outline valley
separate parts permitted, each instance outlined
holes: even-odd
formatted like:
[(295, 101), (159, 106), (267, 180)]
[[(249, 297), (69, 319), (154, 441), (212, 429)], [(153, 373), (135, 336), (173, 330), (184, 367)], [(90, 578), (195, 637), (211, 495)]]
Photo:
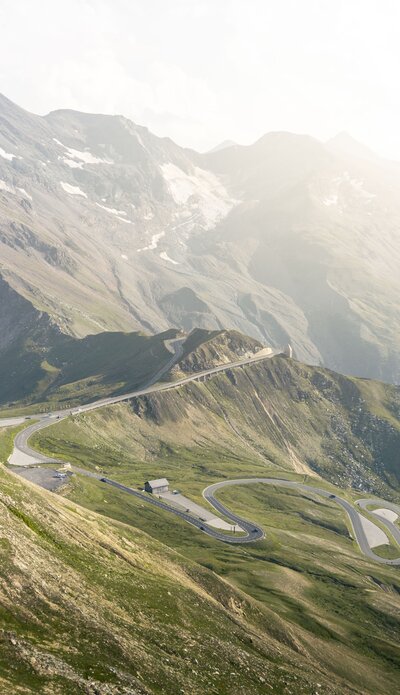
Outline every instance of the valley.
[[(12, 356), (20, 346), (22, 326), (32, 325), (58, 344), (61, 335), (88, 340), (80, 344), (90, 350), (96, 343), (95, 334), (130, 332), (162, 333), (178, 326), (185, 331), (234, 329), (276, 349), (289, 342), (300, 360), (352, 375), (399, 383), (398, 339), (399, 311), (394, 299), (399, 293), (398, 271), (400, 250), (397, 231), (400, 214), (397, 191), (400, 180), (399, 165), (374, 155), (343, 134), (323, 144), (312, 137), (283, 132), (268, 133), (249, 146), (229, 145), (207, 155), (183, 148), (122, 117), (60, 110), (39, 118), (0, 96), (0, 172), (0, 283), (2, 336), (0, 350), (12, 373)], [(41, 362), (41, 378), (50, 384), (56, 375)], [(62, 339), (61, 356), (74, 344)], [(11, 385), (3, 396), (6, 402), (13, 400)], [(24, 320), (14, 321), (13, 305)]]
[(400, 671), (400, 434), (399, 279), (400, 165), (378, 156), (343, 133), (327, 141), (288, 132), (269, 132), (245, 147), (230, 141), (204, 154), (181, 146), (124, 117), (60, 109), (39, 117), (0, 97), (0, 692), (22, 695), (259, 695), (381, 695), (397, 691)]
[[(391, 544), (365, 552), (344, 511), (338, 510), (338, 498), (354, 511), (361, 496), (366, 502), (361, 512), (372, 521), (370, 506), (396, 508), (399, 484), (392, 458), (400, 432), (397, 409), (398, 388), (387, 385), (347, 378), (320, 368), (309, 367), (281, 355), (244, 359), (241, 367), (227, 363), (212, 371), (205, 382), (202, 371), (222, 338), (217, 335), (208, 341), (191, 340), (195, 350), (173, 368), (174, 382), (155, 385), (150, 391), (124, 400), (73, 414), (33, 433), (29, 446), (60, 462), (54, 469), (62, 470), (65, 462), (71, 463), (71, 473), (55, 493), (37, 491), (35, 495), (50, 495), (51, 505), (74, 505), (82, 520), (91, 514), (103, 524), (118, 524), (157, 543), (197, 567), (215, 596), (215, 579), (241, 595), (264, 618), (261, 641), (272, 637), (287, 654), (291, 677), (280, 685), (270, 670), (264, 671), (275, 692), (314, 692), (318, 681), (327, 693), (383, 693), (397, 681), (396, 640), (399, 583), (395, 565), (399, 545), (386, 528)], [(223, 518), (246, 520), (262, 531), (262, 539), (244, 544), (240, 535), (217, 532), (215, 537), (181, 518), (160, 504), (149, 504), (139, 489), (145, 480), (165, 474), (172, 485), (204, 507), (203, 490), (211, 483), (222, 484), (215, 499), (222, 504)], [(210, 676), (209, 689), (229, 693), (234, 686), (221, 673)], [(264, 679), (254, 683), (247, 673), (242, 692), (264, 692)], [(375, 453), (368, 458), (361, 444), (365, 422), (374, 423), (367, 449)], [(228, 482), (240, 478), (270, 480), (268, 485), (249, 482), (233, 486)], [(232, 607), (243, 624), (245, 605), (233, 599)], [(189, 368), (193, 372), (179, 384), (179, 375)], [(376, 515), (372, 520), (385, 534), (385, 527)], [(368, 635), (356, 626), (369, 622)], [(12, 450), (12, 437), (6, 447), (7, 459)], [(331, 452), (335, 451), (336, 466), (332, 466)], [(115, 486), (100, 479), (117, 481)], [(153, 693), (159, 687), (153, 679)]]

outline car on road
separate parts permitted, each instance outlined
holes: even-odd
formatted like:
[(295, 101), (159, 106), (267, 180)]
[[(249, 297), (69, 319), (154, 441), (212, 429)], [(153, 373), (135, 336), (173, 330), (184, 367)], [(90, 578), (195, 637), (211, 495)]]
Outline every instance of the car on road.
[(101, 480), (99, 481), (103, 482), (107, 482), (107, 479), (104, 477), (103, 477), (99, 479)]
[(334, 499), (337, 497), (333, 494), (330, 494), (329, 497), (330, 499)]

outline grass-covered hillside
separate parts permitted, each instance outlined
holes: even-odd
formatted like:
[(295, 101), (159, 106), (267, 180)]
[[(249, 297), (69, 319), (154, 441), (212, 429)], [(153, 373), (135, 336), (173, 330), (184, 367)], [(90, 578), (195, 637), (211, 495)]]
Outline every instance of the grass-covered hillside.
[[(308, 583), (294, 570), (286, 570), (288, 589), (295, 587), (300, 603), (290, 599), (282, 612), (282, 586), (270, 592), (271, 601), (265, 602), (261, 588), (269, 574), (269, 583), (279, 581), (273, 565), (262, 562), (263, 548), (256, 549), (259, 560), (254, 569), (265, 566), (256, 583), (259, 598), (237, 587), (238, 582), (221, 576), (228, 559), (239, 576), (245, 572), (250, 558), (239, 548), (235, 551), (205, 541), (201, 533), (190, 528), (192, 544), (197, 548), (198, 560), (173, 550), (130, 523), (125, 524), (97, 514), (68, 499), (37, 489), (0, 467), (0, 689), (1, 693), (59, 695), (175, 695), (180, 692), (189, 695), (260, 695), (265, 693), (309, 695), (319, 692), (334, 695), (380, 693), (394, 688), (392, 639), (396, 623), (387, 613), (394, 599), (370, 582), (371, 600), (369, 615), (375, 629), (384, 623), (384, 651), (392, 649), (392, 657), (375, 657), (377, 674), (370, 673), (371, 689), (364, 689), (370, 664), (367, 644), (366, 654), (349, 653), (342, 643), (343, 628), (319, 622), (319, 618), (306, 615), (312, 596), (303, 598)], [(165, 514), (159, 521), (164, 527), (164, 540), (172, 544), (173, 527)], [(326, 645), (334, 637), (333, 666), (327, 660)], [(9, 448), (9, 436), (0, 431), (1, 449)], [(354, 598), (360, 595), (362, 580), (351, 588)], [(357, 671), (349, 681), (348, 669), (355, 667)], [(345, 580), (337, 582), (342, 592), (346, 586)], [(190, 536), (183, 529), (182, 542)], [(387, 671), (381, 671), (386, 659)], [(255, 579), (249, 571), (248, 581)]]
[[(319, 475), (333, 483), (394, 498), (400, 487), (400, 389), (383, 383), (345, 377), (321, 368), (311, 367), (278, 355), (269, 360), (221, 373), (203, 383), (191, 383), (179, 388), (134, 399), (130, 402), (68, 419), (55, 427), (38, 432), (36, 441), (40, 447), (80, 464), (97, 465), (111, 473), (128, 474), (132, 483), (141, 484), (145, 479), (166, 474), (177, 486), (183, 479), (195, 493), (214, 480), (253, 471), (258, 474), (267, 468)], [(227, 461), (234, 461), (227, 470)]]
[[(204, 505), (200, 492), (211, 482), (227, 478), (259, 476), (286, 477), (325, 487), (354, 502), (367, 490), (398, 501), (400, 427), (398, 417), (398, 389), (383, 384), (346, 378), (319, 368), (311, 368), (283, 357), (276, 358), (221, 374), (201, 383), (192, 383), (164, 393), (147, 396), (92, 413), (79, 415), (38, 433), (35, 445), (81, 466), (106, 472), (109, 476), (136, 488), (147, 479), (166, 475), (172, 488), (177, 488)], [(223, 503), (243, 516), (263, 525), (266, 539), (246, 547), (225, 545), (210, 538), (171, 515), (147, 505), (99, 481), (75, 474), (64, 489), (65, 497), (111, 519), (123, 522), (148, 534), (235, 587), (269, 615), (265, 628), (268, 635), (278, 620), (281, 640), (307, 662), (309, 671), (324, 674), (341, 693), (386, 694), (397, 687), (400, 664), (400, 585), (397, 568), (387, 567), (367, 559), (358, 548), (346, 516), (333, 501), (287, 489), (259, 485), (227, 488), (219, 493)], [(286, 683), (284, 693), (301, 693), (301, 684)], [(321, 678), (314, 692), (330, 692)], [(281, 692), (273, 683), (271, 690), (264, 684), (260, 692)], [(241, 691), (231, 688), (214, 691), (231, 695)], [(395, 549), (377, 548), (377, 554), (393, 553)]]

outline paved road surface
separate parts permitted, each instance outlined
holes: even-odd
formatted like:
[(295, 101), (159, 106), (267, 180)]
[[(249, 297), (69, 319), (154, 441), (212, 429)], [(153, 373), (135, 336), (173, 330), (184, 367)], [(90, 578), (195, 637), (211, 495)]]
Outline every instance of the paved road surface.
[[(360, 499), (355, 503), (361, 508), (369, 512), (368, 506), (379, 505), (383, 508), (389, 509), (393, 511), (400, 517), (400, 506), (393, 503), (388, 502), (382, 499)], [(399, 526), (392, 521), (381, 516), (378, 517), (381, 523), (384, 524), (390, 533), (400, 546), (400, 530)]]
[(141, 501), (152, 505), (169, 512), (182, 519), (217, 540), (233, 544), (239, 544), (253, 542), (264, 537), (264, 532), (260, 527), (250, 522), (240, 521), (240, 526), (243, 528), (244, 534), (230, 535), (225, 534), (213, 528), (193, 515), (170, 505), (164, 502), (154, 495), (138, 491), (102, 475), (87, 471), (72, 465), (72, 471), (86, 476), (100, 480), (105, 483), (135, 497)]
[[(209, 486), (203, 491), (203, 495), (208, 502), (217, 510), (242, 526), (244, 521), (228, 509), (214, 496), (215, 492), (224, 487), (235, 485), (254, 484), (258, 483), (295, 488), (330, 499), (340, 505), (346, 512), (350, 519), (356, 540), (362, 552), (371, 559), (382, 564), (393, 565), (400, 566), (400, 558), (392, 559), (382, 558), (375, 554), (370, 547), (362, 525), (360, 515), (348, 501), (330, 492), (318, 487), (310, 486), (292, 481), (282, 479), (266, 478), (245, 478), (247, 479), (229, 480), (215, 483)], [(398, 534), (393, 534), (398, 543), (400, 540), (400, 530), (397, 528)], [(375, 503), (375, 500), (365, 500), (366, 503), (371, 504)], [(383, 507), (383, 500), (378, 500), (378, 504), (382, 502)], [(391, 522), (387, 522), (388, 529)]]
[(44, 415), (31, 416), (35, 418), (34, 423), (17, 434), (14, 441), (14, 448), (9, 460), (10, 465), (33, 465), (39, 462), (46, 463), (57, 461), (57, 459), (45, 456), (35, 451), (28, 445), (28, 441), (32, 434), (73, 414), (87, 412), (143, 395), (174, 389), (191, 382), (201, 380), (218, 373), (268, 359), (279, 352), (274, 350), (267, 354), (257, 355), (253, 357), (222, 365), (200, 372), (195, 373), (173, 382), (155, 383), (178, 362), (182, 356), (182, 340), (170, 341), (174, 350), (174, 354), (166, 365), (155, 374), (147, 385), (138, 390), (117, 396), (103, 399), (78, 407), (55, 411)]
[[(248, 543), (263, 539), (265, 535), (262, 527), (240, 517), (226, 507), (214, 496), (215, 492), (225, 486), (262, 483), (296, 488), (331, 499), (341, 506), (349, 516), (355, 537), (362, 552), (371, 559), (382, 564), (393, 565), (400, 565), (400, 559), (388, 559), (377, 556), (370, 547), (362, 525), (360, 515), (348, 501), (323, 489), (286, 480), (270, 478), (253, 478), (223, 481), (209, 486), (203, 492), (205, 499), (219, 512), (240, 526), (244, 530), (244, 534), (228, 536), (212, 528), (192, 515), (172, 507), (153, 496), (141, 493), (108, 478), (81, 469), (73, 468), (76, 472), (96, 478), (142, 500), (176, 515), (216, 539), (224, 542), (235, 543)], [(53, 462), (58, 460), (44, 456), (30, 448), (28, 440), (33, 433), (50, 425), (76, 412), (86, 412), (142, 395), (176, 388), (190, 382), (200, 380), (218, 373), (273, 357), (276, 352), (265, 354), (226, 364), (194, 374), (174, 382), (159, 384), (154, 383), (179, 360), (182, 354), (182, 341), (170, 341), (174, 351), (168, 363), (156, 373), (150, 382), (142, 389), (118, 396), (107, 398), (76, 408), (53, 412), (46, 416), (40, 415), (38, 420), (29, 427), (17, 434), (14, 443), (14, 450), (9, 460), (10, 464), (24, 466), (42, 462)], [(386, 521), (386, 525), (396, 540), (400, 543), (400, 531), (391, 521)], [(376, 500), (361, 500), (358, 504), (373, 504)], [(391, 507), (384, 500), (381, 506)]]

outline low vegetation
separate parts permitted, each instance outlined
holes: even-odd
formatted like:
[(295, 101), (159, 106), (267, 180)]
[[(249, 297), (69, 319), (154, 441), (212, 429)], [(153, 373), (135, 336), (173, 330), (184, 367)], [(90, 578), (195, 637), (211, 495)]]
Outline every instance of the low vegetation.
[[(345, 378), (319, 368), (312, 368), (281, 357), (213, 377), (205, 383), (193, 383), (165, 393), (154, 394), (96, 412), (76, 416), (37, 434), (35, 444), (85, 468), (100, 470), (132, 486), (141, 486), (145, 479), (165, 475), (175, 487), (202, 503), (201, 491), (208, 483), (225, 478), (263, 476), (292, 478), (309, 484), (340, 485), (342, 495), (353, 501), (368, 491), (396, 500), (398, 484), (394, 454), (400, 434), (397, 413), (398, 389)], [(264, 630), (307, 659), (309, 669), (328, 674), (333, 687), (342, 692), (385, 693), (396, 687), (400, 664), (397, 642), (400, 632), (400, 586), (395, 568), (378, 565), (361, 555), (346, 517), (334, 502), (277, 487), (250, 486), (226, 488), (219, 493), (223, 502), (243, 516), (263, 525), (267, 539), (253, 546), (235, 547), (218, 543), (165, 512), (154, 509), (98, 481), (75, 475), (63, 493), (71, 500), (105, 516), (144, 531), (190, 561), (220, 577), (268, 615)], [(300, 687), (287, 684), (285, 692), (301, 692)], [(393, 549), (379, 550), (385, 556)], [(365, 437), (368, 422), (370, 436)]]

